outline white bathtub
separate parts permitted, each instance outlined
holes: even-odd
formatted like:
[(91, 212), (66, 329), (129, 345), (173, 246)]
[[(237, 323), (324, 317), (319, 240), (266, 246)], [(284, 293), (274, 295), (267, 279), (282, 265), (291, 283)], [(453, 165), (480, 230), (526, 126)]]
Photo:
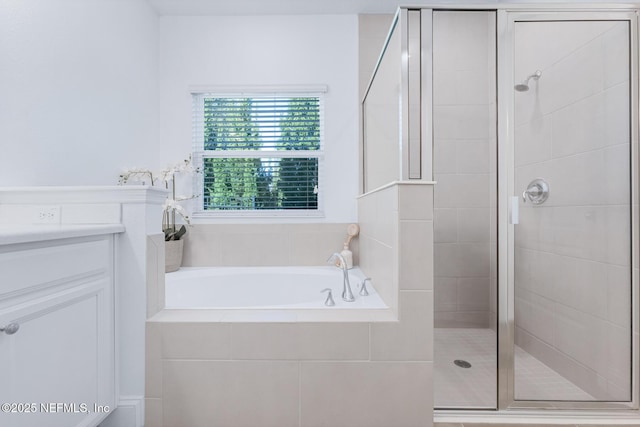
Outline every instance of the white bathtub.
[[(384, 309), (388, 308), (368, 281), (367, 286), (370, 296), (359, 296), (359, 285), (365, 277), (357, 267), (349, 271), (349, 278), (356, 301), (349, 303), (342, 300), (343, 274), (340, 269), (330, 266), (322, 267), (183, 267), (178, 271), (166, 274), (165, 293), (165, 308), (170, 309), (331, 309)], [(320, 293), (324, 288), (331, 288), (336, 305), (332, 307), (325, 306), (326, 293)]]

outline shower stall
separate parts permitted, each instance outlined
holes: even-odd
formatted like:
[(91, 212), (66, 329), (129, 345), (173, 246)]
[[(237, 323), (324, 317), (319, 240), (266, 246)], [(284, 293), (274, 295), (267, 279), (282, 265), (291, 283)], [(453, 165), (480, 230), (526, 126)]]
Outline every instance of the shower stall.
[(395, 180), (434, 180), (434, 399), (436, 409), (517, 410), (549, 409), (623, 412), (638, 409), (638, 11), (627, 5), (512, 5), (467, 8), (399, 8), (363, 100), (362, 186), (365, 193)]

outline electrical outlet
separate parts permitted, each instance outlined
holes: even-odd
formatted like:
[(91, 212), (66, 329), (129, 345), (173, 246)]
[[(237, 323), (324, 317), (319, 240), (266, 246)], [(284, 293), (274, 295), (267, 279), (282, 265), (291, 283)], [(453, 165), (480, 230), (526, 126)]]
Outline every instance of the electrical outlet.
[(56, 224), (60, 223), (60, 206), (41, 206), (37, 208), (35, 222), (41, 224)]

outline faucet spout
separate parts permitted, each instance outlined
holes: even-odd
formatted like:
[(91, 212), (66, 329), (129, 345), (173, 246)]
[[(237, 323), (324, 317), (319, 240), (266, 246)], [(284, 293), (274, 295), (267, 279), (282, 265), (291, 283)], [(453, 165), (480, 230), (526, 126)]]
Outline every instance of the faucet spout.
[(347, 264), (344, 258), (341, 254), (336, 252), (331, 255), (327, 261), (329, 263), (334, 263), (337, 259), (343, 272), (343, 286), (342, 299), (347, 302), (352, 302), (356, 300), (352, 292), (349, 280)]

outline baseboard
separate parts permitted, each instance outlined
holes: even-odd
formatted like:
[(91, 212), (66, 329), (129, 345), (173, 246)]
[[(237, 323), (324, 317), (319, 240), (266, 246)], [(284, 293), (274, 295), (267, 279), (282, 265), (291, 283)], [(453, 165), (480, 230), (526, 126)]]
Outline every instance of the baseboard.
[(98, 427), (144, 427), (144, 396), (121, 396), (115, 409), (111, 413)]

